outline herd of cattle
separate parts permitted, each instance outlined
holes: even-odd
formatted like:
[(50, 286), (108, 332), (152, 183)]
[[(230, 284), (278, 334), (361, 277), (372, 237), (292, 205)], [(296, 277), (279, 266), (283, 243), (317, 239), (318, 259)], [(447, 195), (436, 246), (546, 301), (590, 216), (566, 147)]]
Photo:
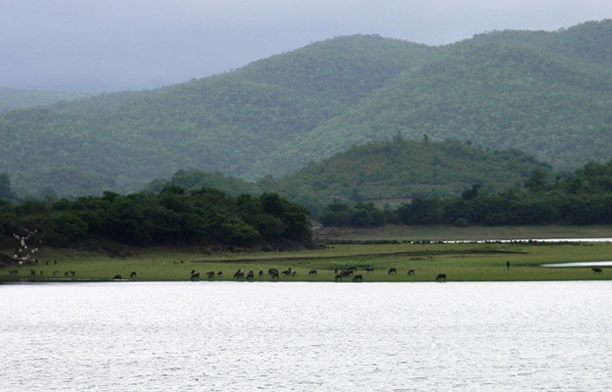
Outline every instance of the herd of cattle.
[[(297, 276), (297, 271), (290, 268), (281, 271), (276, 268), (269, 268), (266, 275), (263, 270), (259, 270), (256, 275), (254, 270), (245, 271), (243, 268), (239, 269), (233, 274), (233, 278), (237, 280), (255, 280), (255, 275), (259, 278), (266, 278), (274, 281), (280, 279), (281, 275), (287, 277), (293, 277)], [(344, 269), (334, 268), (334, 281), (341, 281), (347, 279), (355, 282), (364, 281), (364, 275), (355, 273), (358, 269), (355, 265)], [(210, 271), (205, 274), (206, 278), (210, 280), (223, 275), (223, 271)], [(192, 269), (191, 274), (191, 280), (196, 281), (200, 279), (200, 273)], [(435, 281), (446, 281), (446, 274), (442, 273), (437, 275)], [(364, 269), (366, 275), (374, 273), (374, 268), (368, 267)], [(387, 272), (388, 275), (397, 274), (397, 268), (390, 268)], [(316, 269), (311, 269), (308, 273), (309, 276), (317, 276), (318, 272)], [(415, 275), (415, 270), (411, 269), (406, 273), (409, 275)]]
[[(281, 271), (276, 268), (269, 268), (266, 275), (263, 270), (259, 270), (257, 275), (253, 269), (246, 272), (242, 268), (237, 270), (233, 275), (233, 279), (250, 281), (255, 280), (255, 275), (259, 278), (267, 278), (274, 281), (279, 280), (281, 275), (288, 278), (297, 276), (297, 271), (290, 268)], [(359, 282), (364, 280), (364, 275), (355, 273), (358, 269), (355, 265), (344, 269), (334, 268), (334, 281), (351, 280), (355, 282)], [(209, 271), (204, 274), (207, 279), (211, 280), (216, 277), (218, 278), (223, 276), (223, 271)], [(200, 280), (200, 273), (195, 270), (191, 270), (190, 277), (192, 281)], [(62, 274), (66, 278), (73, 278), (77, 275), (75, 271), (66, 271)], [(447, 277), (445, 273), (440, 273), (436, 276), (435, 281), (446, 281)], [(397, 275), (397, 269), (395, 268), (388, 268), (387, 275)], [(368, 267), (364, 269), (366, 275), (374, 273), (374, 267)], [(591, 269), (593, 273), (599, 274), (603, 272), (601, 268), (595, 267)], [(309, 276), (317, 276), (318, 272), (316, 269), (311, 269), (308, 273)], [(19, 270), (8, 270), (9, 275), (19, 275)], [(30, 269), (29, 273), (31, 277), (37, 277), (37, 271)], [(137, 273), (132, 271), (129, 278), (133, 280), (137, 278)], [(123, 280), (122, 275), (115, 275), (111, 280)], [(410, 268), (406, 275), (415, 275), (415, 270)], [(54, 270), (51, 276), (55, 277), (61, 272)], [(43, 276), (43, 271), (39, 271), (39, 276)]]

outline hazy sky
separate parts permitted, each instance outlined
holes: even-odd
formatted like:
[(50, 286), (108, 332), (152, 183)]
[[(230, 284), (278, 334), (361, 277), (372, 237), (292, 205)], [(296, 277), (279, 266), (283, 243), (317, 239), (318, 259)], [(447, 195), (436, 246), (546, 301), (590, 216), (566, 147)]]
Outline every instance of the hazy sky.
[(489, 30), (517, 29), (524, 30), (555, 30), (588, 21), (612, 18), (612, 0), (251, 0), (1, 0), (0, 5), (0, 87), (101, 92), (148, 89), (182, 82), (237, 68), (259, 59), (300, 48), (310, 43), (342, 35), (375, 33), (383, 36), (432, 45), (452, 43)]

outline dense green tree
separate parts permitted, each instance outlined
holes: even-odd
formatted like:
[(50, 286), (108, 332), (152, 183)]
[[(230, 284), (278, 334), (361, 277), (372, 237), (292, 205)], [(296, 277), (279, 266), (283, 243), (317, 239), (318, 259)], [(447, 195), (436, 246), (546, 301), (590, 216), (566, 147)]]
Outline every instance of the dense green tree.
[(427, 225), (440, 223), (443, 211), (442, 206), (439, 200), (434, 198), (416, 197), (408, 204), (404, 203), (397, 208), (398, 220), (403, 223), (409, 225)]

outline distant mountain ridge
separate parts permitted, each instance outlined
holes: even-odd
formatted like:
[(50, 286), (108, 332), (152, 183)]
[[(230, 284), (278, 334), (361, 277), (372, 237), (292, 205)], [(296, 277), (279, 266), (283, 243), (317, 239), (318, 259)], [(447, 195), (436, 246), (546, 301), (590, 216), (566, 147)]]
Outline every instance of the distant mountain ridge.
[(121, 192), (133, 191), (155, 178), (168, 177), (178, 170), (195, 168), (255, 180), (269, 174), (279, 177), (365, 142), (390, 140), (399, 132), (406, 139), (444, 140), (450, 138), (498, 150), (517, 148), (559, 167), (576, 168), (590, 160), (607, 161), (612, 150), (612, 115), (608, 114), (612, 101), (612, 20), (586, 23), (558, 32), (495, 31), (447, 46), (433, 47), (371, 35), (361, 35), (335, 38), (255, 62), (232, 72), (160, 89), (110, 94), (41, 108), (13, 111), (0, 117), (0, 172), (9, 172), (15, 188), (22, 193), (54, 185), (59, 195), (74, 193), (70, 178), (52, 184), (36, 182), (37, 173), (69, 173), (73, 169), (95, 177), (87, 185), (100, 184)]
[(13, 110), (28, 108), (39, 106), (54, 104), (61, 101), (71, 101), (77, 99), (82, 99), (91, 96), (91, 94), (85, 93), (80, 93), (53, 91), (41, 91), (6, 88), (0, 87), (0, 114)]

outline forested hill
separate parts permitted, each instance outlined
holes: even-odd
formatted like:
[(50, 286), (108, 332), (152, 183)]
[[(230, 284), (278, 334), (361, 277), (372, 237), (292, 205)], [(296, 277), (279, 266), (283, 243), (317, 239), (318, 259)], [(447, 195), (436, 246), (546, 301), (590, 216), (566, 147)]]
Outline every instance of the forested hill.
[(295, 173), (280, 178), (273, 189), (293, 201), (307, 207), (316, 214), (322, 207), (335, 202), (374, 202), (380, 207), (406, 203), (416, 196), (439, 197), (452, 197), (477, 184), (484, 193), (494, 193), (513, 187), (521, 188), (535, 170), (549, 176), (553, 173), (551, 167), (518, 150), (489, 150), (453, 139), (437, 142), (427, 140), (417, 141), (405, 139), (398, 133), (391, 141), (373, 142), (351, 148), (319, 163), (312, 164)]
[(252, 178), (269, 173), (278, 174), (279, 162), (263, 167), (267, 156), (293, 140), (304, 137), (317, 126), (340, 114), (405, 69), (413, 66), (429, 52), (428, 46), (374, 36), (351, 36), (315, 43), (299, 50), (256, 62), (236, 71), (157, 90), (111, 94), (42, 109), (15, 111), (0, 118), (0, 153), (4, 158), (0, 166), (0, 172), (8, 171), (17, 190), (45, 185), (22, 182), (28, 173), (73, 168), (97, 174), (103, 184), (109, 177), (114, 179), (113, 190), (122, 191), (138, 189), (146, 182), (156, 177), (168, 176), (180, 168), (198, 168), (212, 171), (219, 170), (230, 175)]
[(495, 193), (514, 187), (521, 188), (534, 172), (540, 172), (544, 177), (553, 177), (551, 167), (518, 150), (490, 150), (451, 139), (440, 142), (427, 140), (417, 141), (405, 139), (398, 133), (391, 141), (371, 142), (337, 154), (318, 163), (313, 163), (300, 171), (277, 179), (267, 176), (254, 183), (226, 176), (220, 172), (212, 173), (194, 169), (177, 171), (170, 179), (157, 179), (147, 184), (143, 190), (147, 193), (157, 194), (168, 186), (177, 186), (191, 191), (203, 188), (217, 188), (233, 196), (274, 192), (308, 208), (314, 216), (330, 203), (373, 202), (380, 207), (387, 205), (392, 206), (407, 202), (414, 197), (453, 197), (476, 184), (483, 193)]
[[(612, 116), (609, 111), (612, 101), (612, 19), (599, 22), (589, 22), (558, 32), (496, 31), (443, 47), (432, 47), (374, 36), (348, 36), (315, 43), (298, 50), (264, 59), (228, 73), (156, 90), (112, 94), (41, 108), (14, 111), (0, 117), (0, 173), (8, 171), (14, 187), (20, 194), (51, 186), (59, 195), (78, 192), (79, 186), (58, 173), (75, 173), (75, 178), (93, 188), (123, 192), (139, 189), (152, 178), (167, 177), (178, 170), (195, 168), (255, 180), (269, 174), (279, 177), (371, 140), (391, 140), (399, 131), (404, 138), (421, 140), (425, 134), (432, 141), (450, 138), (497, 150), (520, 149), (558, 167), (575, 169), (590, 161), (609, 161), (612, 148)], [(42, 178), (64, 179), (50, 183)]]
[[(347, 112), (320, 126), (299, 142), (292, 145), (292, 167), (298, 166), (321, 155), (330, 155), (363, 141), (390, 138), (399, 130), (407, 138), (419, 139), (424, 135), (439, 140), (450, 137), (497, 149), (518, 148), (557, 167), (579, 167), (591, 159), (604, 161), (610, 158), (612, 149), (612, 51), (612, 19), (597, 23), (588, 23), (558, 32), (523, 32), (507, 31), (490, 33), (438, 49), (417, 66), (405, 72)], [(280, 159), (284, 151), (279, 151), (275, 159)]]

